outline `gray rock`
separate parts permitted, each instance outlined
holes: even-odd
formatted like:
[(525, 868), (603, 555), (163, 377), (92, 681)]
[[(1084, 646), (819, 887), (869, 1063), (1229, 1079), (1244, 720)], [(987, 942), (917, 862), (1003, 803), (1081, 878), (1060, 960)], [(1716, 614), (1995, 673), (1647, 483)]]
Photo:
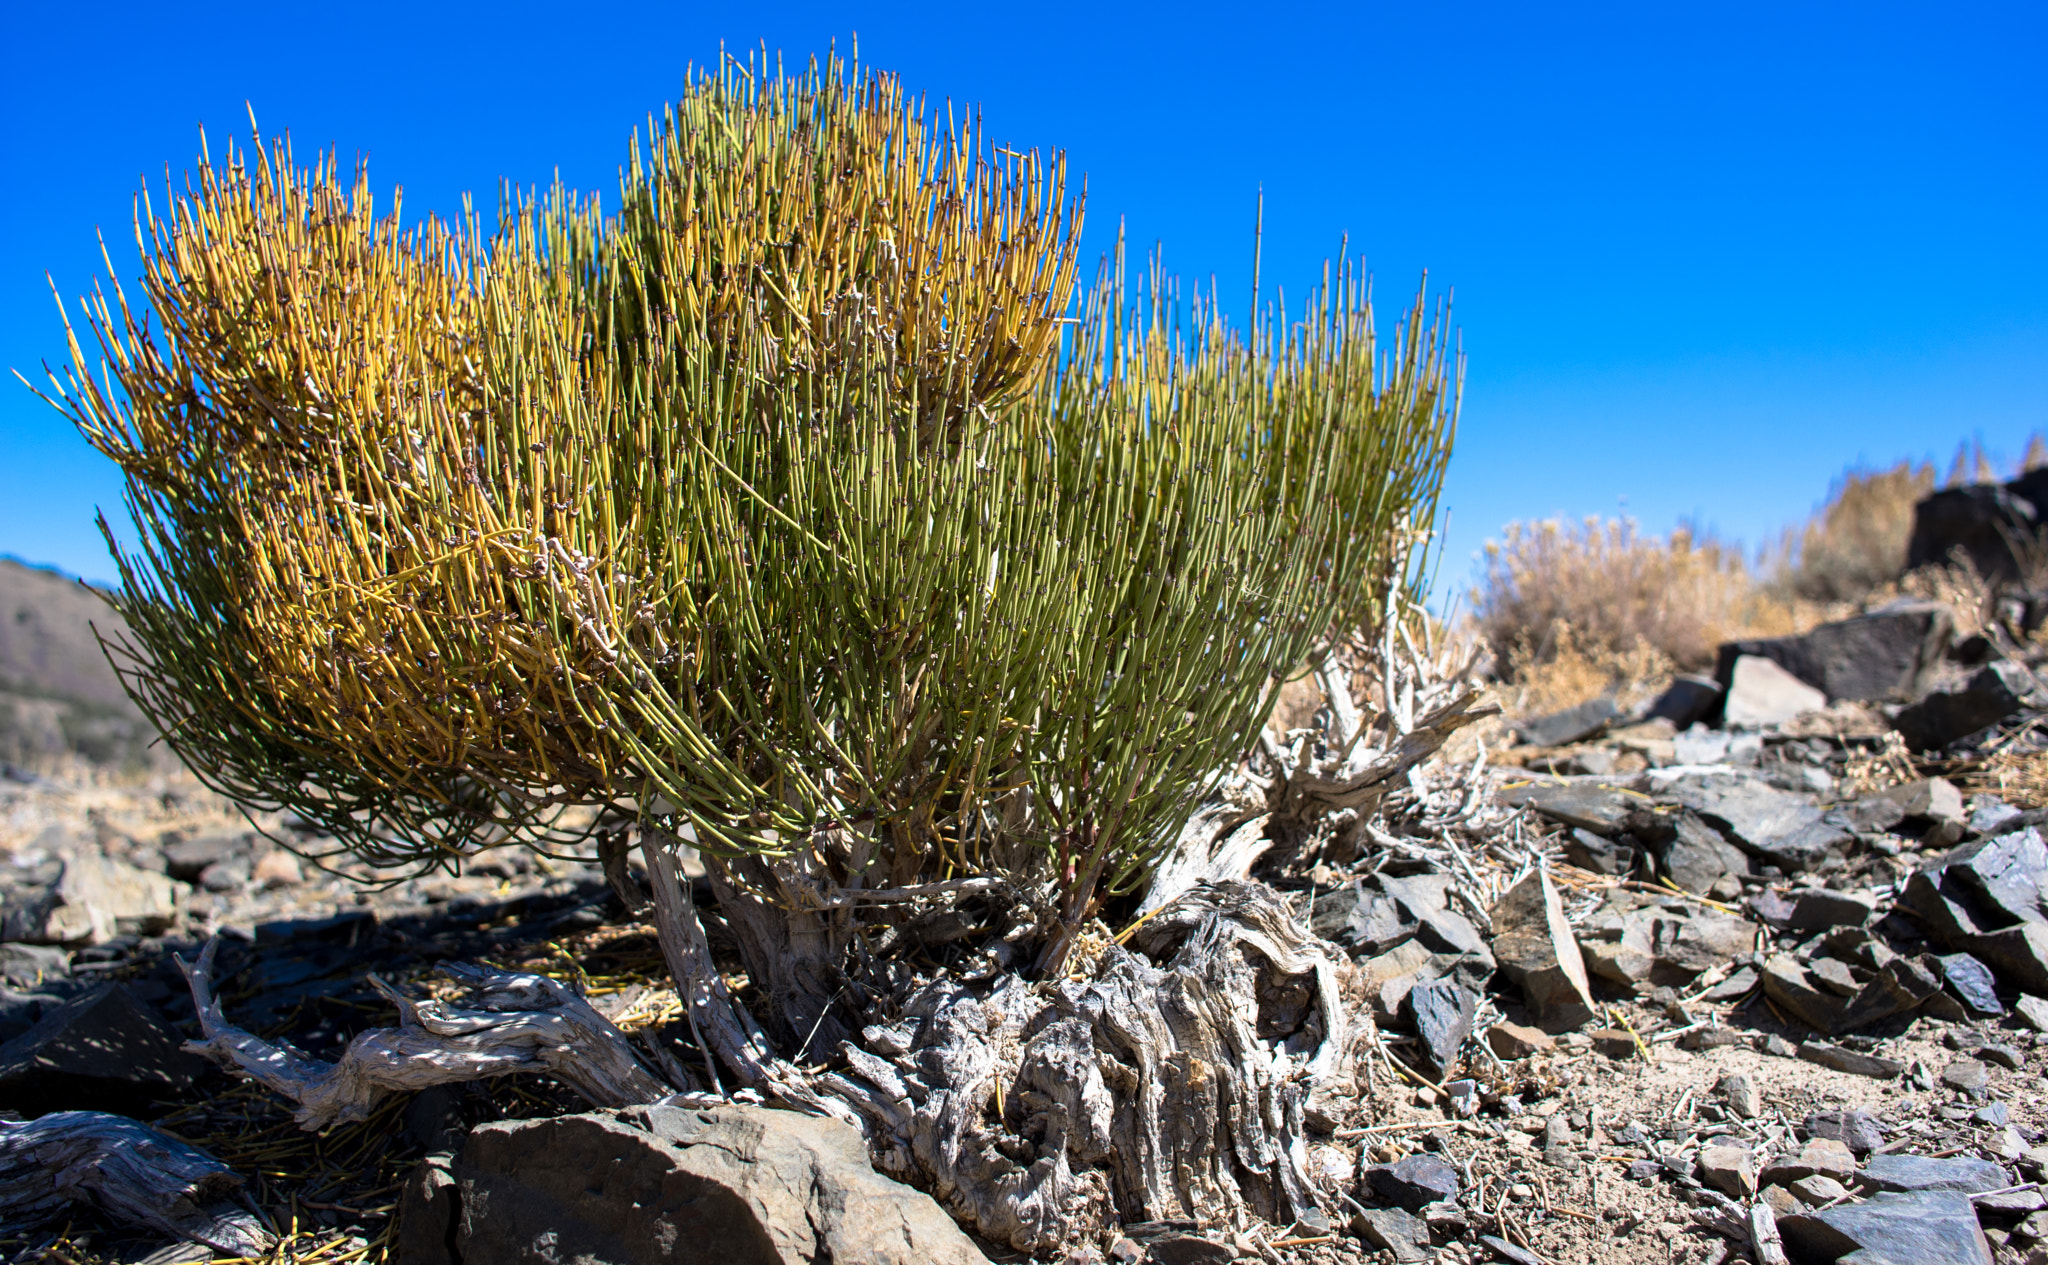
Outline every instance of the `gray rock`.
[(1884, 1137), (1882, 1128), (1874, 1115), (1861, 1109), (1815, 1111), (1806, 1117), (1802, 1129), (1806, 1137), (1832, 1139), (1845, 1143), (1855, 1155), (1866, 1155), (1883, 1145)]
[(2048, 1032), (2048, 1000), (2029, 994), (2022, 994), (2015, 1003), (2014, 1012), (2025, 1022), (2037, 1032)]
[(1353, 1229), (1367, 1244), (1392, 1254), (1394, 1261), (1406, 1265), (1431, 1261), (1433, 1254), (1430, 1250), (1430, 1235), (1427, 1222), (1409, 1212), (1395, 1208), (1364, 1208), (1353, 1215)]
[(1787, 929), (1796, 932), (1813, 932), (1840, 926), (1860, 927), (1868, 922), (1876, 907), (1876, 900), (1867, 893), (1847, 892), (1823, 888), (1808, 888), (1797, 891), (1793, 897), (1793, 911)]
[(1781, 724), (1826, 706), (1828, 697), (1820, 690), (1803, 682), (1772, 660), (1755, 655), (1738, 655), (1733, 661), (1722, 705), (1723, 723), (1735, 728), (1759, 728)]
[(31, 1029), (0, 1047), (0, 1106), (34, 1117), (53, 1110), (87, 1109), (148, 1117), (155, 1102), (186, 1093), (207, 1065), (183, 1050), (181, 1036), (118, 984), (105, 984), (46, 1010)]
[(1951, 1062), (1941, 1075), (1940, 1082), (1946, 1087), (1965, 1092), (1984, 1088), (1988, 1082), (1988, 1073), (1983, 1063), (1975, 1060), (1963, 1059)]
[(1944, 980), (1949, 988), (1968, 1009), (1978, 1016), (1990, 1017), (2004, 1015), (2005, 1008), (1996, 995), (1994, 979), (1988, 967), (1967, 952), (1937, 957)]
[[(983, 1265), (986, 1259), (930, 1197), (872, 1171), (859, 1133), (842, 1122), (749, 1106), (724, 1105), (700, 1110), (664, 1106), (482, 1125), (472, 1130), (450, 1170), (457, 1211), (439, 1256), (415, 1256), (407, 1265), (469, 1261), (635, 1265), (650, 1261), (785, 1265), (830, 1261), (870, 1261), (909, 1265)], [(431, 1251), (430, 1234), (418, 1246)]]
[(1721, 686), (1711, 678), (1682, 675), (1674, 678), (1648, 710), (1647, 717), (1667, 720), (1678, 730), (1683, 731), (1696, 722), (1706, 720), (1715, 710), (1721, 699)]
[(1611, 697), (1601, 696), (1572, 708), (1521, 723), (1516, 731), (1522, 743), (1539, 746), (1563, 746), (1596, 736), (1620, 715)]
[(1831, 700), (1906, 701), (1918, 697), (1941, 664), (1954, 630), (1950, 609), (1938, 603), (1906, 601), (1858, 617), (1820, 626), (1798, 636), (1728, 642), (1718, 650), (1715, 679), (1726, 687), (1741, 657), (1764, 658)]
[(1747, 1199), (1755, 1194), (1757, 1187), (1757, 1165), (1755, 1155), (1748, 1146), (1725, 1141), (1701, 1146), (1698, 1157), (1699, 1179), (1735, 1199)]
[(1477, 1006), (1477, 997), (1450, 980), (1419, 983), (1409, 990), (1403, 1002), (1403, 1008), (1420, 1038), (1426, 1068), (1432, 1079), (1439, 1080), (1455, 1065), (1460, 1048), (1472, 1032)]
[(202, 873), (212, 866), (237, 858), (246, 861), (251, 851), (247, 834), (213, 833), (174, 842), (162, 849), (164, 870), (171, 878), (188, 883), (197, 883)]
[(1919, 960), (1895, 957), (1876, 970), (1870, 981), (1848, 1001), (1836, 1021), (1835, 1033), (1847, 1033), (1940, 999), (1941, 983), (1935, 973)]
[(6, 939), (56, 943), (102, 943), (121, 934), (155, 934), (166, 930), (176, 918), (176, 884), (164, 875), (83, 850), (63, 858), (61, 875), (46, 894), (8, 909), (4, 930)]
[(1661, 871), (1683, 890), (1704, 895), (1726, 874), (1747, 875), (1750, 871), (1748, 856), (1690, 810), (1681, 810), (1670, 817), (1667, 829), (1651, 846)]
[(1419, 921), (1405, 912), (1393, 898), (1359, 881), (1316, 898), (1310, 922), (1311, 930), (1320, 937), (1365, 955), (1379, 955), (1413, 936)]
[(1563, 911), (1561, 901), (1543, 869), (1528, 874), (1505, 893), (1489, 912), (1494, 928), (1493, 953), (1501, 972), (1522, 988), (1530, 1005), (1550, 1017), (1562, 1018), (1592, 1015), (1592, 1000), (1584, 960)]
[(1823, 813), (1807, 795), (1785, 791), (1745, 776), (1681, 777), (1662, 793), (1662, 799), (1693, 809), (1711, 825), (1727, 834), (1739, 847), (1791, 873), (1812, 869), (1821, 859), (1844, 848), (1854, 838), (1848, 830), (1825, 821)]
[(1977, 1048), (1975, 1054), (1981, 1061), (2015, 1071), (2022, 1070), (2024, 1065), (2022, 1057), (2018, 1049), (2012, 1045), (2001, 1043), (1988, 1043)]
[(1229, 1245), (1196, 1235), (1184, 1234), (1168, 1234), (1151, 1240), (1146, 1246), (1143, 1258), (1144, 1265), (1226, 1265), (1237, 1258), (1237, 1252)]
[(1367, 1168), (1362, 1175), (1365, 1184), (1378, 1199), (1410, 1211), (1419, 1212), (1428, 1204), (1455, 1198), (1460, 1191), (1460, 1175), (1455, 1167), (1435, 1154), (1417, 1153), (1389, 1165), (1377, 1165)]
[(1784, 1217), (1777, 1222), (1782, 1237), (1797, 1259), (1839, 1261), (1846, 1265), (1991, 1265), (1992, 1255), (1968, 1197), (1944, 1191), (1909, 1194), (1882, 1194), (1865, 1201)]
[(1957, 550), (1967, 557), (1980, 575), (1997, 583), (2017, 579), (2026, 572), (2025, 559), (2042, 536), (2042, 508), (2048, 508), (2048, 488), (2043, 488), (2037, 472), (2029, 472), (2005, 484), (1989, 483), (1946, 488), (1932, 493), (1917, 503), (1907, 548), (1906, 569), (1950, 565)]
[(1857, 1165), (1854, 1154), (1846, 1143), (1834, 1138), (1814, 1137), (1808, 1139), (1797, 1155), (1784, 1157), (1774, 1162), (1763, 1172), (1761, 1180), (1768, 1184), (1788, 1184), (1810, 1176), (1819, 1175), (1845, 1181), (1857, 1171)]
[(1583, 828), (1604, 836), (1616, 834), (1631, 814), (1644, 805), (1640, 797), (1615, 788), (1591, 783), (1572, 783), (1559, 785), (1535, 785), (1505, 788), (1496, 793), (1496, 802), (1508, 808), (1527, 804), (1540, 814), (1571, 827)]
[(1970, 835), (1979, 837), (1990, 836), (2008, 832), (2021, 823), (2023, 811), (2001, 800), (1988, 796), (1979, 796), (1973, 801), (1966, 827)]
[(1858, 1179), (1879, 1191), (1908, 1192), (1946, 1191), (1974, 1194), (2000, 1189), (2010, 1184), (2003, 1167), (1991, 1161), (1960, 1156), (1939, 1158), (1894, 1153), (1870, 1156)]
[(1911, 750), (1936, 751), (2017, 713), (2023, 707), (2032, 685), (2023, 667), (2005, 660), (1985, 665), (1958, 691), (1933, 693), (1901, 711), (1894, 720), (1894, 726)]
[(1744, 1119), (1753, 1119), (1762, 1113), (1762, 1095), (1750, 1076), (1739, 1074), (1730, 1074), (1722, 1078), (1715, 1086), (1715, 1093), (1722, 1098), (1737, 1117)]
[(1790, 1017), (1819, 1033), (1833, 1033), (1838, 1026), (1846, 1009), (1844, 1000), (1819, 984), (1805, 966), (1787, 954), (1774, 954), (1763, 963), (1762, 972), (1765, 995)]
[[(2048, 920), (2043, 904), (2043, 886), (2048, 880), (2048, 845), (2033, 826), (2022, 830), (1965, 844), (1945, 854), (1935, 866), (1919, 870), (1909, 882), (1904, 897), (1938, 933), (1953, 936), (1991, 931), (2023, 923)], [(1945, 908), (1928, 896), (1934, 891), (1951, 907)]]
[(1866, 1054), (1823, 1043), (1806, 1042), (1797, 1047), (1798, 1058), (1835, 1070), (1880, 1079), (1895, 1079), (1906, 1071), (1905, 1065), (1894, 1060)]
[(1568, 863), (1591, 872), (1604, 875), (1624, 875), (1633, 868), (1635, 850), (1626, 844), (1600, 836), (1582, 828), (1573, 830), (1564, 843), (1565, 857)]
[(0, 944), (0, 979), (11, 985), (31, 989), (43, 986), (46, 982), (71, 978), (70, 954), (58, 947), (7, 942)]

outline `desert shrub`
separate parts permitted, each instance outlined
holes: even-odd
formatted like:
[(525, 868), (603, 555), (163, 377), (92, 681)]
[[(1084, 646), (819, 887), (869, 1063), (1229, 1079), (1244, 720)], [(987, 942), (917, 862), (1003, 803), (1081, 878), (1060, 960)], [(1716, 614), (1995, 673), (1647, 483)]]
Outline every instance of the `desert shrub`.
[(1680, 668), (1695, 669), (1711, 664), (1717, 644), (1736, 631), (1773, 631), (1792, 622), (1790, 612), (1758, 595), (1741, 552), (1683, 526), (1666, 539), (1644, 536), (1632, 521), (1590, 518), (1575, 524), (1554, 520), (1508, 524), (1502, 540), (1487, 544), (1481, 581), (1472, 594), (1474, 616), (1501, 665), (1512, 671), (1552, 662), (1567, 644), (1576, 655), (1614, 660), (1647, 650)]
[(1775, 580), (1784, 591), (1799, 599), (1824, 603), (1859, 603), (1880, 586), (1898, 579), (1903, 570), (1917, 502), (1935, 489), (1934, 467), (1903, 461), (1887, 470), (1852, 468), (1835, 481), (1823, 506), (1800, 530), (1788, 532)]
[[(97, 378), (81, 347), (57, 401), (125, 473), (143, 548), (120, 558), (129, 688), (200, 777), (245, 805), (291, 809), (378, 864), (452, 864), (482, 845), (562, 842), (560, 809), (600, 807), (672, 834), (688, 826), (721, 879), (794, 917), (816, 913), (819, 887), (896, 887), (985, 875), (1055, 887), (1050, 939), (1144, 877), (1220, 767), (1253, 740), (1269, 686), (1406, 581), (1410, 542), (1429, 521), (1449, 449), (1453, 403), (1442, 323), (1418, 298), (1389, 347), (1377, 341), (1361, 278), (1342, 271), (1292, 322), (1278, 316), (1241, 339), (1206, 305), (1185, 316), (1124, 289), (1121, 265), (1079, 294), (1059, 164), (933, 129), (892, 80), (831, 63), (773, 80), (731, 66), (699, 79), (627, 168), (617, 217), (563, 193), (524, 204), (491, 235), (375, 215), (365, 176), (294, 167), (287, 146), (202, 164), (194, 192), (142, 226), (149, 322), (120, 296), (90, 314), (111, 375)], [(767, 948), (748, 946), (758, 980), (781, 969)]]

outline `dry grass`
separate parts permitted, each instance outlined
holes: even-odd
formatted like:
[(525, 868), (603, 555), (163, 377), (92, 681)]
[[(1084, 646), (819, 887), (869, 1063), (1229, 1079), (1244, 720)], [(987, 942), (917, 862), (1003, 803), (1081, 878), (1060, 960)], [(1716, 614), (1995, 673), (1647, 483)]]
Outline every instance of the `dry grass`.
[(1917, 501), (1936, 489), (1933, 466), (1903, 461), (1888, 470), (1852, 468), (1833, 483), (1826, 504), (1800, 529), (1787, 531), (1774, 584), (1795, 599), (1823, 603), (1861, 602), (1880, 586), (1897, 581), (1903, 569)]
[(1708, 667), (1720, 642), (1739, 635), (1773, 635), (1798, 629), (1803, 612), (1757, 586), (1739, 550), (1683, 527), (1666, 540), (1642, 535), (1632, 521), (1589, 519), (1574, 525), (1555, 520), (1507, 526), (1503, 540), (1487, 546), (1484, 580), (1472, 595), (1476, 621), (1502, 665), (1518, 672), (1559, 662), (1567, 629), (1576, 654), (1596, 664), (1649, 663), (1653, 655), (1679, 670)]

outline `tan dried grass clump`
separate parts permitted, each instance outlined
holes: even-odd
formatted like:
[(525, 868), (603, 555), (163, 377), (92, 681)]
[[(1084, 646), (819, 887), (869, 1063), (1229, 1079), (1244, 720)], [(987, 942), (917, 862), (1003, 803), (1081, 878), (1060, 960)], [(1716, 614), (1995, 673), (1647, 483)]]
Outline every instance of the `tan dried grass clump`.
[(1835, 481), (1823, 506), (1800, 530), (1786, 532), (1776, 583), (1795, 599), (1824, 603), (1853, 603), (1866, 600), (1879, 587), (1897, 581), (1904, 567), (1917, 502), (1936, 489), (1933, 466), (1903, 461), (1888, 470), (1852, 468)]
[(1683, 526), (1664, 539), (1642, 535), (1632, 521), (1589, 518), (1575, 525), (1558, 520), (1508, 524), (1502, 541), (1487, 545), (1484, 580), (1472, 595), (1476, 620), (1501, 663), (1513, 669), (1549, 664), (1559, 658), (1561, 636), (1569, 628), (1578, 654), (1601, 658), (1653, 652), (1680, 670), (1710, 666), (1718, 643), (1738, 635), (1776, 635), (1798, 629), (1803, 615), (1794, 605), (1760, 590), (1738, 550)]

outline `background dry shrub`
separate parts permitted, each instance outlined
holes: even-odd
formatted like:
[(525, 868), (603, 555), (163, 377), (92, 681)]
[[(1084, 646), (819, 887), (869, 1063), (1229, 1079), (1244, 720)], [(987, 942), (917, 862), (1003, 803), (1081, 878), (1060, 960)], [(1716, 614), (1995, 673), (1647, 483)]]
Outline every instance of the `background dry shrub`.
[(1933, 465), (1903, 461), (1888, 470), (1852, 468), (1834, 482), (1824, 506), (1800, 529), (1786, 531), (1775, 584), (1794, 599), (1824, 603), (1852, 603), (1865, 600), (1879, 587), (1897, 580), (1903, 568), (1917, 502), (1936, 488)]
[(1738, 550), (1683, 526), (1667, 540), (1641, 535), (1632, 521), (1589, 518), (1575, 525), (1556, 520), (1507, 526), (1502, 541), (1487, 545), (1482, 582), (1472, 595), (1475, 619), (1502, 666), (1519, 672), (1558, 661), (1564, 632), (1571, 632), (1576, 653), (1598, 663), (1650, 651), (1679, 670), (1709, 667), (1719, 642), (1736, 635), (1769, 635), (1796, 630), (1801, 618), (1792, 604), (1760, 590)]
[(1569, 624), (1559, 625), (1548, 658), (1538, 662), (1529, 650), (1518, 648), (1506, 660), (1506, 674), (1513, 684), (1501, 700), (1508, 714), (1519, 716), (1540, 715), (1567, 708), (1608, 692), (1623, 711), (1635, 711), (1654, 699), (1673, 673), (1673, 662), (1658, 649), (1641, 640), (1622, 646), (1587, 644)]

